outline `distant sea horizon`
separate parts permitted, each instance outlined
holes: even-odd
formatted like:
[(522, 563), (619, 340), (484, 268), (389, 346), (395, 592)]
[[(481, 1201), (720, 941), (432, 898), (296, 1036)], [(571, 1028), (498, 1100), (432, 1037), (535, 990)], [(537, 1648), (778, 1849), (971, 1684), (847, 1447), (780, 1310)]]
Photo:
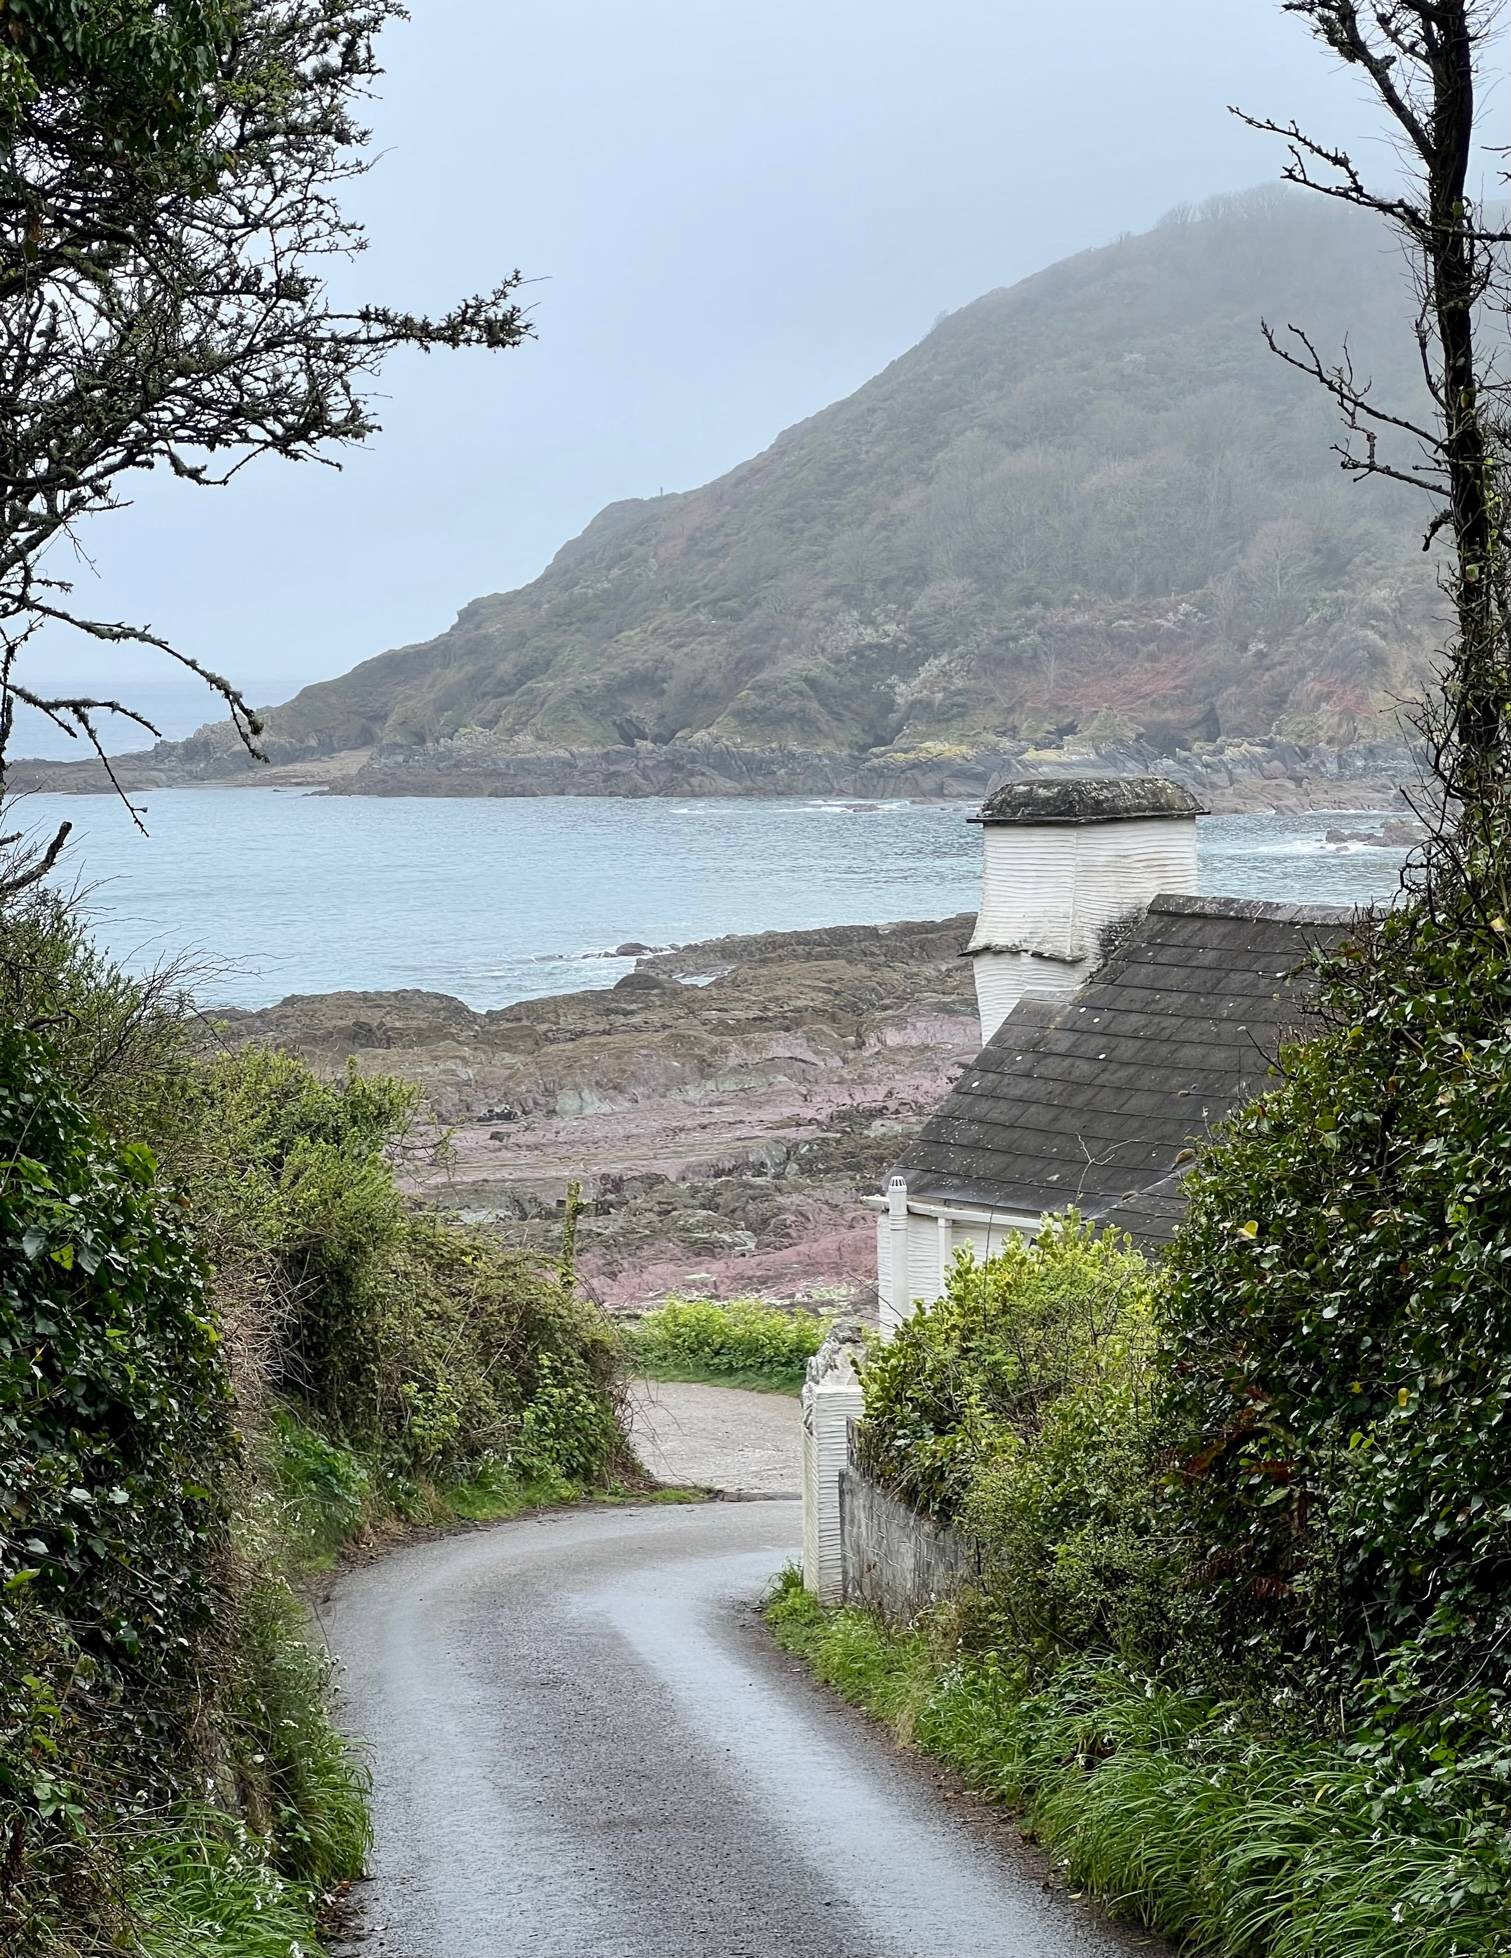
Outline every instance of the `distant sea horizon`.
[[(138, 835), (116, 798), (28, 795), (16, 807), (22, 823), (40, 837), (67, 819), (75, 831), (54, 883), (77, 892), (97, 942), (132, 973), (184, 959), (201, 1005), (261, 1006), (291, 994), (414, 989), (451, 994), (482, 1010), (530, 997), (613, 985), (635, 962), (619, 945), (671, 946), (730, 934), (945, 917), (977, 906), (981, 840), (967, 804), (853, 803), (838, 799), (343, 798), (280, 790), (207, 787), (155, 791), (142, 797), (149, 836)], [(1362, 904), (1388, 897), (1398, 884), (1401, 850), (1360, 844), (1326, 845), (1327, 829), (1378, 831), (1380, 811), (1206, 817), (1198, 828), (1201, 889), (1210, 893), (1293, 902)]]

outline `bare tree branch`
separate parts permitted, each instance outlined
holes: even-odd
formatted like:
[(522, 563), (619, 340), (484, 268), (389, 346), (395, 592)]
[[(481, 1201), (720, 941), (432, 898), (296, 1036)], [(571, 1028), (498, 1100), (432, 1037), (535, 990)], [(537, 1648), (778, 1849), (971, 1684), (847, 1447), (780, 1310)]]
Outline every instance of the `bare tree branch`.
[(404, 13), (399, 0), (250, 0), (189, 10), (199, 40), (176, 28), (177, 0), (144, 11), (146, 41), (128, 50), (50, 34), (45, 10), (26, 9), (7, 30), (33, 77), (28, 88), (0, 88), (0, 792), (16, 701), (42, 712), (104, 757), (96, 719), (110, 714), (156, 730), (107, 686), (98, 696), (41, 677), (60, 658), (57, 635), (72, 631), (102, 646), (148, 646), (198, 677), (223, 701), (242, 745), (258, 754), (259, 718), (233, 681), (145, 626), (91, 617), (48, 564), (94, 518), (123, 506), (131, 477), (157, 469), (195, 487), (222, 487), (260, 456), (330, 463), (377, 431), (370, 386), (391, 351), (514, 347), (530, 334), (517, 272), (435, 314), (379, 303), (338, 307), (327, 289), (329, 269), (362, 253), (363, 231), (342, 209), (342, 192), (371, 167), (370, 138), (357, 113), (379, 73), (374, 45), (383, 26)]
[[(1374, 187), (1345, 151), (1309, 136), (1296, 125), (1235, 112), (1250, 126), (1279, 136), (1288, 148), (1287, 179), (1384, 219), (1401, 233), (1413, 260), (1421, 301), (1415, 329), (1424, 379), (1438, 418), (1432, 429), (1371, 401), (1347, 354), (1329, 365), (1303, 330), (1289, 327), (1290, 345), (1264, 325), (1271, 351), (1328, 391), (1339, 410), (1349, 437), (1338, 450), (1344, 468), (1358, 476), (1383, 476), (1429, 494), (1442, 504), (1427, 526), (1424, 549), (1446, 533), (1453, 539), (1453, 563), (1446, 581), (1458, 627), (1447, 657), (1441, 700), (1427, 702), (1421, 719), (1441, 797), (1439, 832), (1446, 831), (1450, 809), (1476, 823), (1504, 823), (1511, 800), (1511, 600), (1504, 479), (1507, 457), (1507, 387), (1477, 343), (1477, 323), (1487, 308), (1509, 309), (1505, 248), (1511, 239), (1502, 222), (1487, 223), (1470, 192), (1479, 64), (1503, 8), (1497, 0), (1287, 0), (1283, 10), (1299, 17), (1333, 54), (1362, 73), (1403, 140), (1408, 183)], [(1381, 447), (1395, 436), (1415, 441), (1419, 456), (1409, 465)]]

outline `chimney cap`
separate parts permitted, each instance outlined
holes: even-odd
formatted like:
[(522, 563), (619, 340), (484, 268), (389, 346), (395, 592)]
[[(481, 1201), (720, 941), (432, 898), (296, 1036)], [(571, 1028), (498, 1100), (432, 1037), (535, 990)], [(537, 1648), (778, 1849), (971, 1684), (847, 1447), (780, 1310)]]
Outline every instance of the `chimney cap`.
[(1130, 777), (1093, 777), (1064, 775), (1013, 780), (1000, 785), (987, 796), (979, 813), (967, 819), (982, 824), (1085, 824), (1144, 818), (1191, 818), (1208, 813), (1190, 791), (1164, 778), (1152, 776)]

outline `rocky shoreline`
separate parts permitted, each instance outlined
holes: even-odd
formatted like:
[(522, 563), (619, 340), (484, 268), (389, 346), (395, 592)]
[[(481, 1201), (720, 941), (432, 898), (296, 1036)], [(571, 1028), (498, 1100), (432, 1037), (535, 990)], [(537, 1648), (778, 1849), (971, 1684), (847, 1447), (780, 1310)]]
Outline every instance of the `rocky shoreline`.
[(285, 1047), (333, 1073), (351, 1060), (416, 1082), (435, 1118), (453, 1131), (448, 1158), (411, 1169), (412, 1187), (526, 1245), (549, 1251), (558, 1243), (567, 1183), (580, 1180), (588, 1206), (580, 1230), (581, 1270), (586, 1284), (613, 1309), (631, 1309), (680, 1290), (725, 1298), (749, 1293), (865, 1309), (874, 1283), (874, 1224), (858, 1198), (877, 1188), (904, 1135), (914, 1129), (978, 1048), (975, 1003), (964, 949), (973, 920), (966, 914), (941, 921), (734, 936), (645, 956), (612, 988), (539, 998), (481, 1013), (446, 995), (414, 991), (293, 996), (268, 1009), (210, 1014), (223, 1037)]
[[(1339, 748), (1279, 740), (1218, 740), (1171, 751), (1136, 740), (1094, 745), (1079, 739), (1046, 748), (1015, 741), (976, 751), (939, 745), (858, 755), (796, 748), (740, 746), (693, 739), (586, 750), (504, 745), (476, 730), (424, 746), (327, 749), (269, 736), (267, 763), (256, 763), (238, 746), (228, 724), (215, 724), (187, 739), (115, 759), (119, 781), (131, 793), (194, 785), (301, 787), (332, 795), (479, 797), (616, 796), (637, 797), (836, 796), (860, 799), (978, 800), (1003, 780), (1048, 775), (1164, 775), (1195, 792), (1215, 814), (1391, 806), (1415, 770), (1409, 749), (1400, 741), (1367, 742)], [(17, 762), (11, 771), (13, 789), (96, 794), (109, 785), (98, 763)]]

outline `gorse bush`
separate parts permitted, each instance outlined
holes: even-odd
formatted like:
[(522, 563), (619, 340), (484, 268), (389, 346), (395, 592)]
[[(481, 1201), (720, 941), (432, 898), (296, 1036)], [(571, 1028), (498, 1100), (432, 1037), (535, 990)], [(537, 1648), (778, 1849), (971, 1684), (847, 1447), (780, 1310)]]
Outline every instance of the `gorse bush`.
[(664, 1377), (710, 1378), (795, 1389), (801, 1385), (808, 1359), (818, 1351), (831, 1322), (805, 1312), (776, 1307), (756, 1298), (722, 1303), (709, 1300), (674, 1299), (644, 1317), (627, 1335), (632, 1354), (643, 1368)]

